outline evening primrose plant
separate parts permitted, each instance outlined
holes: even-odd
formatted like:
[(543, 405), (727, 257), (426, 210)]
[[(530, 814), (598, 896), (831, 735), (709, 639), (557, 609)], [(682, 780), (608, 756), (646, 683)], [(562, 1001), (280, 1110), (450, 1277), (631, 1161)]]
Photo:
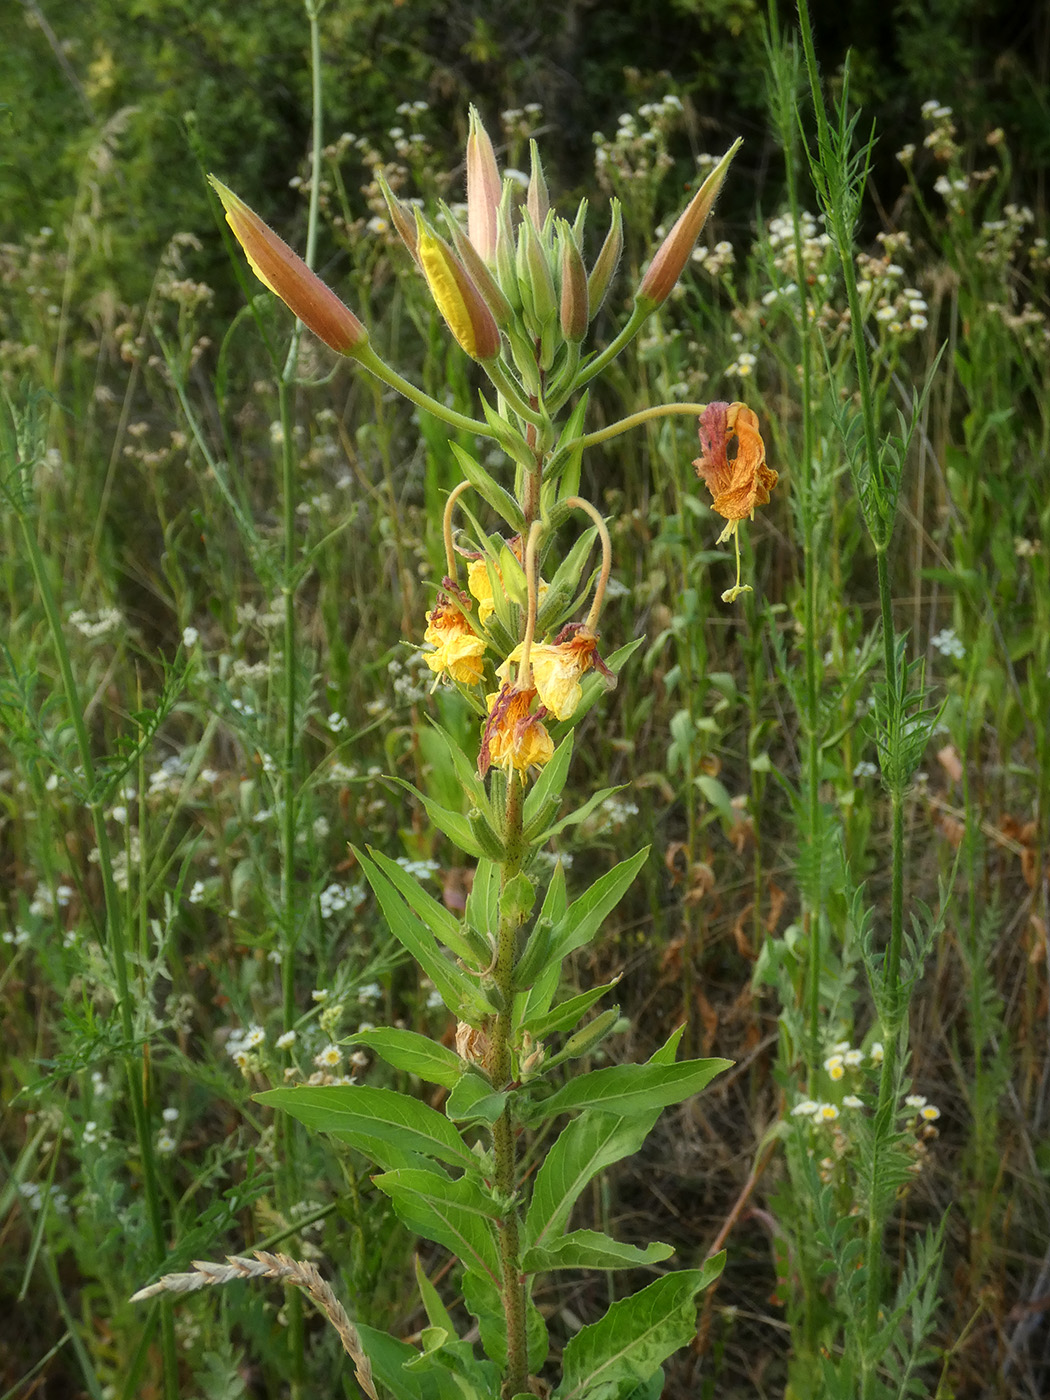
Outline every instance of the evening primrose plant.
[[(643, 849), (570, 898), (562, 863), (538, 858), (558, 833), (584, 822), (616, 789), (598, 791), (569, 813), (560, 812), (578, 723), (614, 680), (637, 643), (603, 655), (600, 619), (613, 564), (611, 537), (600, 511), (579, 493), (583, 450), (668, 413), (697, 416), (702, 455), (696, 464), (732, 539), (775, 484), (754, 413), (743, 404), (668, 403), (647, 407), (597, 431), (586, 431), (587, 388), (634, 338), (676, 285), (720, 190), (738, 143), (711, 170), (641, 276), (624, 329), (603, 350), (588, 346), (589, 327), (613, 280), (622, 248), (622, 212), (614, 198), (605, 240), (589, 268), (583, 255), (587, 201), (570, 221), (554, 211), (535, 141), (527, 192), (500, 174), (491, 140), (472, 109), (466, 155), (467, 227), (442, 205), (442, 228), (384, 187), (389, 213), (451, 334), (487, 379), (479, 418), (466, 417), (422, 391), (380, 358), (360, 320), (235, 193), (213, 179), (228, 221), (258, 277), (325, 343), (444, 424), (463, 479), (448, 495), (441, 524), (446, 571), (419, 633), (433, 686), (456, 690), (476, 717), (470, 744), (435, 724), (444, 760), (428, 792), (404, 782), (433, 824), (476, 865), (462, 918), (437, 901), (411, 872), (370, 846), (353, 852), (392, 933), (415, 959), (458, 1024), (453, 1047), (399, 1026), (362, 1029), (348, 1039), (400, 1072), (437, 1087), (444, 1109), (391, 1088), (351, 1082), (271, 1089), (258, 1099), (366, 1155), (379, 1169), (374, 1181), (409, 1230), (447, 1249), (459, 1262), (458, 1284), (481, 1346), (463, 1337), (423, 1269), (417, 1275), (427, 1320), (418, 1346), (374, 1329), (354, 1326), (315, 1273), (283, 1256), (262, 1255), (165, 1277), (138, 1296), (257, 1276), (283, 1279), (307, 1292), (336, 1327), (370, 1397), (604, 1397), (659, 1394), (664, 1360), (693, 1337), (697, 1294), (722, 1270), (722, 1254), (693, 1269), (666, 1272), (579, 1331), (551, 1359), (547, 1324), (535, 1301), (537, 1278), (552, 1270), (652, 1268), (674, 1252), (658, 1242), (641, 1249), (594, 1230), (569, 1228), (575, 1203), (599, 1171), (637, 1151), (664, 1109), (698, 1094), (728, 1061), (676, 1058), (682, 1027), (645, 1064), (611, 1064), (573, 1074), (573, 1066), (625, 1027), (617, 1006), (596, 1010), (614, 983), (561, 997), (561, 962), (596, 936), (647, 858)], [(464, 435), (488, 443), (484, 463), (461, 443)], [(744, 593), (737, 543), (737, 576), (724, 601)], [(509, 466), (503, 479), (490, 466), (502, 454)]]

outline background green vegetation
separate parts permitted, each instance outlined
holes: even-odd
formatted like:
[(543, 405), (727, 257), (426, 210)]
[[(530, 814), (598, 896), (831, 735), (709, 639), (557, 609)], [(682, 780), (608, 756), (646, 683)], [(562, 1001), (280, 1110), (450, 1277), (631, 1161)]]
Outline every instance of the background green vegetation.
[[(0, 583), (8, 609), (2, 682), (0, 1183), (1, 1285), (0, 1395), (153, 1395), (161, 1335), (125, 1299), (158, 1271), (145, 1180), (155, 1179), (172, 1266), (266, 1242), (318, 1253), (357, 1318), (413, 1333), (411, 1250), (356, 1162), (307, 1139), (289, 1148), (249, 1096), (367, 1020), (450, 1029), (385, 941), (345, 848), (351, 838), (423, 862), (451, 906), (464, 895), (459, 858), (378, 774), (417, 775), (435, 762), (428, 706), (468, 734), (469, 718), (446, 693), (428, 701), (414, 651), (442, 564), (437, 515), (456, 473), (445, 434), (314, 347), (285, 425), (264, 337), (281, 350), (290, 322), (267, 298), (251, 319), (200, 172), (212, 168), (300, 247), (310, 112), (307, 28), (296, 0), (252, 6), (42, 3), (0, 9), (0, 376), (6, 396), (5, 490), (15, 450), (35, 463), (24, 510), (47, 565), (95, 755), (137, 996), (133, 1045), (113, 1017), (112, 973), (96, 944), (100, 860), (40, 592), (9, 501), (1, 518)], [(873, 566), (837, 446), (835, 407), (852, 393), (834, 265), (815, 222), (801, 249), (817, 319), (813, 455), (819, 499), (816, 629), (803, 608), (799, 354), (782, 140), (770, 116), (763, 11), (749, 0), (656, 5), (427, 5), (407, 3), (332, 3), (322, 18), (327, 160), (321, 268), (403, 372), (466, 407), (472, 378), (379, 219), (375, 163), (404, 194), (460, 196), (467, 102), (476, 101), (518, 166), (534, 129), (560, 206), (620, 193), (627, 213), (625, 266), (603, 313), (612, 332), (659, 223), (677, 211), (701, 155), (747, 139), (685, 289), (615, 371), (592, 422), (670, 397), (747, 399), (759, 410), (781, 486), (750, 534), (756, 597), (731, 610), (718, 603), (732, 570), (689, 464), (698, 447), (688, 419), (592, 452), (584, 467), (614, 529), (620, 590), (602, 622), (608, 649), (642, 636), (639, 656), (578, 747), (579, 786), (629, 784), (567, 848), (593, 874), (653, 838), (657, 852), (588, 963), (566, 971), (586, 986), (624, 972), (619, 1000), (636, 1025), (630, 1057), (646, 1055), (684, 1015), (694, 1048), (739, 1062), (695, 1118), (680, 1114), (587, 1210), (626, 1239), (673, 1241), (684, 1266), (702, 1260), (755, 1166), (760, 1168), (693, 1350), (669, 1369), (668, 1396), (805, 1394), (836, 1308), (831, 1283), (803, 1253), (819, 1203), (760, 1142), (808, 1085), (777, 1061), (778, 1026), (792, 1032), (808, 827), (798, 803), (806, 654), (820, 658), (820, 828), (878, 912), (886, 904), (887, 813), (859, 706), (877, 611)], [(944, 1281), (922, 1385), (945, 1396), (1040, 1395), (1049, 1387), (1044, 1311), (1050, 1255), (1047, 890), (1050, 813), (1050, 406), (1045, 197), (1050, 19), (1044, 7), (937, 3), (814, 7), (818, 52), (830, 78), (853, 47), (853, 96), (879, 128), (860, 259), (880, 402), (904, 404), (946, 346), (911, 452), (891, 564), (897, 623), (944, 713), (907, 809), (910, 891), (940, 917), (912, 1010), (913, 1087), (941, 1109), (938, 1138), (915, 1136), (915, 1179), (901, 1196), (897, 1247), (948, 1212)], [(337, 1365), (335, 1344), (276, 1295), (232, 1288), (174, 1313), (184, 1394), (228, 1397), (318, 1390)], [(299, 452), (297, 552), (311, 564), (300, 594), (295, 666), (305, 705), (294, 872), (304, 896), (291, 976), (300, 1042), (292, 1055), (275, 1049), (284, 995), (278, 760), (282, 710), (280, 441), (291, 430)], [(872, 1020), (843, 874), (828, 866), (823, 1036), (861, 1046)], [(851, 1133), (841, 1123), (812, 1159), (843, 1219), (851, 1212)], [(544, 1300), (565, 1336), (596, 1311), (608, 1284), (588, 1277)], [(130, 1053), (143, 1074), (153, 1168), (141, 1160), (119, 1062)]]

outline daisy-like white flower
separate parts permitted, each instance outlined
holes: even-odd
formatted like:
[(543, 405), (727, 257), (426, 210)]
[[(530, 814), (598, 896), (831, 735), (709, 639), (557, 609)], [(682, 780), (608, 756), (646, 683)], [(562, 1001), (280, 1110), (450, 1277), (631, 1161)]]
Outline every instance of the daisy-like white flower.
[(940, 1109), (933, 1105), (929, 1104), (924, 1104), (920, 1111), (920, 1117), (927, 1122), (935, 1122), (941, 1115)]
[(812, 1117), (815, 1112), (821, 1107), (816, 1101), (809, 1099), (803, 1099), (794, 1106), (791, 1111), (792, 1116)]
[(871, 1046), (868, 1053), (871, 1063), (877, 1066), (882, 1064), (884, 1057), (884, 1048), (881, 1042), (876, 1041)]
[(863, 1107), (863, 1101), (858, 1095), (845, 1095), (842, 1102), (844, 1107), (854, 1109)]
[(906, 1107), (916, 1109), (922, 1109), (926, 1106), (928, 1101), (926, 1097), (918, 1094), (911, 1094), (905, 1097), (905, 1103)]
[(336, 1045), (329, 1043), (313, 1058), (313, 1062), (319, 1069), (334, 1068), (340, 1065), (342, 1058), (342, 1053)]
[(839, 1110), (836, 1105), (829, 1103), (821, 1103), (814, 1115), (815, 1119), (819, 1122), (827, 1123), (834, 1122), (839, 1116)]
[(845, 1066), (849, 1068), (855, 1068), (861, 1065), (863, 1058), (863, 1052), (858, 1049), (848, 1049), (843, 1056)]
[(841, 1054), (834, 1054), (825, 1059), (823, 1067), (831, 1079), (836, 1082), (842, 1079), (844, 1075), (844, 1056)]

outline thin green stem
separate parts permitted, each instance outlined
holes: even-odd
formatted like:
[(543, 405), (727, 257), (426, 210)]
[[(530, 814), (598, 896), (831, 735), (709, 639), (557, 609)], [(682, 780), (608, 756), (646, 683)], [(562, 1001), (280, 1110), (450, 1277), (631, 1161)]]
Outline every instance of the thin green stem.
[(686, 415), (698, 417), (705, 412), (708, 405), (693, 403), (671, 403), (651, 406), (603, 428), (577, 437), (560, 445), (552, 456), (547, 468), (548, 477), (566, 459), (576, 452), (609, 440), (653, 420), (674, 415)]
[[(125, 915), (114, 875), (112, 855), (88, 732), (58, 607), (33, 524), (23, 509), (19, 509), (19, 522), (54, 647), (84, 779), (87, 807), (91, 814), (103, 888), (105, 919), (104, 941), (116, 976), (121, 1034), (126, 1046), (132, 1046), (136, 1031), (130, 987)], [(129, 1098), (140, 1155), (147, 1210), (157, 1265), (162, 1264), (167, 1254), (167, 1239), (141, 1063), (128, 1049), (123, 1058)], [(162, 1306), (162, 1354), (166, 1400), (178, 1400), (178, 1364), (171, 1306)]]
[(354, 358), (356, 362), (415, 404), (451, 426), (482, 437), (497, 439), (497, 432), (487, 424), (463, 415), (444, 405), (404, 378), (383, 361), (369, 344), (355, 351)]

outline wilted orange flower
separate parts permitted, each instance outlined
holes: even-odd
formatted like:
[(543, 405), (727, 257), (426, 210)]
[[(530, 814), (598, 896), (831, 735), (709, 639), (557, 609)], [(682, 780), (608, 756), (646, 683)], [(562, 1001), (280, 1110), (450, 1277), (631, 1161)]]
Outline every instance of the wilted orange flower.
[(423, 639), (436, 649), (423, 654), (428, 668), (438, 675), (446, 673), (455, 681), (465, 684), (476, 684), (482, 680), (485, 641), (474, 633), (460, 608), (444, 593), (440, 593), (434, 609), (426, 614), (427, 626)]
[[(570, 718), (577, 708), (582, 695), (581, 678), (593, 665), (612, 681), (612, 676), (597, 652), (598, 636), (584, 625), (570, 623), (552, 643), (532, 645), (530, 655), (533, 681), (543, 707), (560, 721)], [(520, 643), (496, 672), (501, 679), (508, 677), (510, 664), (521, 660), (522, 648)]]
[(484, 777), (492, 765), (503, 768), (508, 774), (514, 769), (524, 774), (530, 766), (544, 766), (553, 757), (554, 745), (542, 721), (547, 711), (541, 706), (534, 714), (530, 713), (532, 702), (538, 692), (532, 687), (522, 689), (505, 683), (496, 696), (490, 698), (490, 713), (484, 729), (479, 755), (479, 771)]
[[(699, 419), (699, 436), (704, 455), (692, 463), (711, 492), (713, 509), (731, 522), (720, 538), (727, 539), (739, 521), (752, 516), (756, 506), (768, 503), (771, 491), (778, 481), (778, 473), (766, 465), (764, 444), (758, 429), (757, 415), (743, 403), (714, 402), (709, 405)], [(730, 459), (727, 449), (735, 436), (736, 454)]]

